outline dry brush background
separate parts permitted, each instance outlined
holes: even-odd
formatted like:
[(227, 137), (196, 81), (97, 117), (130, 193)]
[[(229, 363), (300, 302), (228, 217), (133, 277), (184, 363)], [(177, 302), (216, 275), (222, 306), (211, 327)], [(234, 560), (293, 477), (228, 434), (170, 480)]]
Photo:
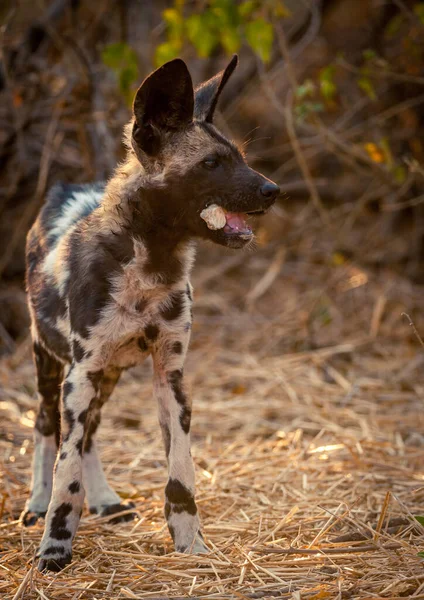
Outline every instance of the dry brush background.
[[(22, 279), (24, 237), (49, 185), (56, 180), (83, 181), (107, 176), (120, 154), (120, 129), (129, 113), (112, 73), (99, 58), (102, 46), (124, 39), (138, 54), (140, 80), (151, 68), (155, 48), (165, 34), (160, 12), (172, 3), (103, 1), (93, 6), (87, 2), (22, 3), (2, 9), (1, 171), (0, 332), (0, 595), (6, 599), (149, 598), (181, 597), (206, 598), (424, 598), (423, 552), (424, 528), (414, 517), (423, 513), (424, 493), (423, 446), (424, 350), (417, 336), (424, 331), (422, 311), (423, 173), (422, 168), (423, 28), (416, 2), (369, 2), (342, 0), (307, 3), (286, 2), (292, 15), (276, 23), (271, 61), (264, 67), (247, 47), (241, 48), (241, 67), (224, 98), (218, 124), (238, 140), (249, 139), (249, 162), (279, 182), (285, 192), (276, 209), (258, 224), (257, 249), (239, 254), (201, 245), (193, 279), (195, 290), (194, 328), (187, 369), (194, 405), (192, 432), (199, 508), (211, 554), (202, 558), (173, 554), (162, 511), (166, 467), (151, 389), (150, 364), (126, 374), (104, 412), (100, 441), (109, 479), (120, 494), (134, 499), (140, 519), (118, 527), (85, 513), (75, 542), (74, 563), (58, 574), (41, 575), (30, 566), (41, 535), (41, 525), (26, 531), (17, 521), (28, 491), (35, 405), (34, 377)], [(183, 52), (198, 82), (226, 64), (221, 52), (201, 61), (189, 46)], [(323, 69), (335, 60), (342, 61), (329, 81), (338, 89), (330, 98), (322, 95)], [(357, 76), (371, 47), (377, 55), (360, 75), (370, 81), (358, 87)], [(312, 81), (315, 96), (301, 98), (305, 82)], [(302, 105), (320, 101), (324, 110)], [(203, 3), (186, 3), (191, 12)]]

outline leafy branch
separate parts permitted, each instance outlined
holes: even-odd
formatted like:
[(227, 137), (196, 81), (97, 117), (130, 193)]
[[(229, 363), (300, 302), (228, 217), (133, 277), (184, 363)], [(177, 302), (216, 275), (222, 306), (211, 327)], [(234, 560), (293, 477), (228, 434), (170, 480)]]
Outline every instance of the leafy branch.
[(155, 62), (158, 66), (180, 54), (185, 44), (189, 43), (194, 47), (199, 57), (207, 58), (216, 50), (223, 49), (228, 55), (238, 51), (244, 41), (259, 57), (265, 63), (269, 62), (274, 40), (273, 20), (287, 17), (291, 14), (282, 0), (246, 0), (238, 4), (231, 0), (211, 0), (208, 4), (206, 10), (188, 15), (184, 13), (184, 0), (175, 0), (174, 6), (163, 11), (162, 15), (166, 24), (167, 40), (156, 48)]

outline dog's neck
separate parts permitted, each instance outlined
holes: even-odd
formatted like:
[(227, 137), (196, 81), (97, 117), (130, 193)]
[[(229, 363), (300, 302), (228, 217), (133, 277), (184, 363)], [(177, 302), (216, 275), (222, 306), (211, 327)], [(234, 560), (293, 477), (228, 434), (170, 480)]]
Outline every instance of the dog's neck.
[(146, 275), (157, 275), (163, 283), (172, 284), (184, 277), (188, 278), (194, 259), (194, 243), (190, 235), (181, 225), (171, 203), (167, 201), (162, 175), (148, 176), (137, 159), (130, 152), (125, 163), (117, 168), (114, 175), (107, 185), (102, 206), (102, 220), (105, 227), (116, 234), (131, 237), (138, 246), (143, 245), (146, 250), (147, 258), (141, 267)]

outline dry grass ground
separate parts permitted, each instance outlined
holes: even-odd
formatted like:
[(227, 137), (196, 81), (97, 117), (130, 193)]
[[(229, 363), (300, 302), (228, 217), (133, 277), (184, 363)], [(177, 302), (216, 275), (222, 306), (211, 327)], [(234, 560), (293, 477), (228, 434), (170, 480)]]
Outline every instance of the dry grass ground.
[(163, 492), (166, 479), (166, 467), (151, 389), (150, 364), (126, 374), (104, 412), (100, 445), (109, 478), (121, 496), (135, 500), (139, 520), (115, 527), (85, 512), (74, 545), (74, 562), (59, 574), (41, 574), (31, 567), (43, 525), (24, 530), (17, 520), (28, 492), (32, 448), (31, 429), (34, 418), (34, 374), (27, 341), (0, 366), (0, 479), (0, 596), (5, 599), (73, 599), (194, 597), (199, 598), (257, 598), (276, 597), (315, 600), (329, 598), (424, 598), (424, 570), (418, 552), (424, 549), (424, 528), (412, 517), (424, 512), (424, 380), (423, 373), (424, 353), (401, 311), (409, 312), (421, 332), (420, 305), (423, 290), (388, 270), (373, 271), (359, 268), (329, 249), (316, 227), (293, 242), (288, 236), (282, 249), (276, 239), (256, 253), (226, 254), (215, 248), (203, 249), (195, 273), (195, 326), (186, 370), (194, 400), (192, 435), (197, 477), (197, 499), (211, 555), (192, 557), (173, 553), (163, 514)]

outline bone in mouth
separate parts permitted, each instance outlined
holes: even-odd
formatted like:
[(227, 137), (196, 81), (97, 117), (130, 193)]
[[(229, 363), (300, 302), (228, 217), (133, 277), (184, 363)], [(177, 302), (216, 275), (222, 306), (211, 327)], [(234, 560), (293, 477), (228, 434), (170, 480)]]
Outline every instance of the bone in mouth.
[(224, 209), (218, 205), (213, 204), (206, 208), (200, 213), (200, 217), (206, 222), (208, 228), (212, 230), (216, 230), (221, 229), (226, 225), (226, 213)]

